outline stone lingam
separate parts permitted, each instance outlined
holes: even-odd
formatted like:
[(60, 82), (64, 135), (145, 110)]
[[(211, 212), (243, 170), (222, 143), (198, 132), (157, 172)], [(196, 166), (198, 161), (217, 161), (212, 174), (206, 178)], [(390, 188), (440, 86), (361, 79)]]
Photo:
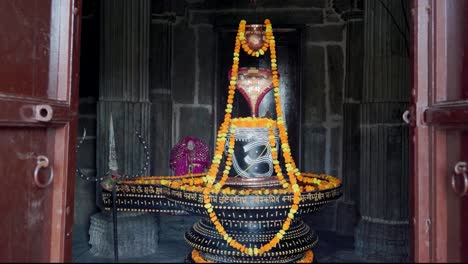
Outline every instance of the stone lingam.
[[(240, 22), (233, 55), (233, 65), (229, 74), (230, 82), (224, 120), (219, 129), (216, 140), (216, 147), (210, 169), (205, 173), (192, 174), (177, 176), (151, 176), (119, 181), (116, 187), (117, 198), (116, 203), (119, 211), (168, 212), (179, 213), (183, 211), (203, 217), (185, 234), (185, 239), (194, 248), (187, 258), (187, 262), (203, 263), (210, 262), (233, 263), (311, 263), (314, 256), (311, 248), (319, 241), (316, 233), (301, 220), (302, 216), (315, 212), (327, 203), (338, 199), (341, 195), (341, 183), (339, 179), (328, 175), (301, 172), (297, 167), (292, 156), (282, 110), (274, 35), (270, 21), (266, 19), (264, 25), (246, 25), (245, 21)], [(271, 70), (246, 68), (239, 68), (239, 56), (241, 49), (249, 55), (257, 57), (269, 54), (271, 58)], [(273, 89), (276, 108), (276, 119), (265, 117), (257, 117), (258, 106), (264, 96)], [(248, 117), (232, 117), (234, 97), (239, 90), (249, 104), (252, 116)], [(111, 192), (104, 192), (104, 204), (109, 211), (112, 207)]]

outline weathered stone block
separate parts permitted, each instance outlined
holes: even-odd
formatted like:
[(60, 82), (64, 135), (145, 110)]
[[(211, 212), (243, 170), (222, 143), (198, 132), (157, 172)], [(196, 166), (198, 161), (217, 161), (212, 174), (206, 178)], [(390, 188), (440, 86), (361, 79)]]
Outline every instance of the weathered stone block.
[(197, 74), (198, 72), (198, 100), (200, 104), (206, 104), (210, 105), (213, 104), (214, 80), (214, 73), (215, 69), (214, 64), (216, 56), (215, 55), (215, 33), (212, 27), (201, 26), (197, 28), (197, 45), (198, 49), (197, 53), (198, 57), (197, 64), (198, 69)]
[[(323, 13), (321, 9), (305, 8), (289, 8), (287, 9), (261, 9), (257, 10), (249, 9), (244, 9), (232, 11), (228, 11), (216, 13), (213, 19), (216, 26), (237, 26), (240, 20), (245, 19), (249, 24), (256, 23), (263, 23), (265, 18), (269, 18), (274, 26), (279, 24), (284, 25), (313, 24), (318, 24), (323, 23)], [(192, 19), (192, 23), (196, 23), (198, 22)]]
[(341, 41), (343, 40), (343, 36), (345, 25), (343, 24), (334, 24), (330, 25), (324, 25), (308, 26), (306, 30), (306, 41), (309, 42), (333, 41)]
[[(155, 215), (146, 213), (135, 213), (119, 212), (117, 215), (117, 226), (118, 248), (119, 257), (128, 257), (132, 258), (150, 255), (156, 253), (158, 245), (158, 234), (159, 226)], [(90, 253), (96, 256), (105, 257), (114, 256), (113, 231), (113, 224), (111, 215), (106, 213), (97, 213), (91, 216), (91, 221), (89, 233), (90, 237), (89, 243), (91, 246)]]
[(355, 0), (356, 2), (356, 7), (361, 10), (365, 9), (364, 8), (364, 0)]
[(327, 60), (329, 87), (329, 92), (330, 114), (335, 115), (341, 115), (342, 113), (343, 94), (344, 76), (344, 57), (342, 47), (337, 45), (327, 46)]
[(341, 16), (337, 11), (332, 8), (326, 8), (324, 11), (324, 23), (337, 23), (342, 22), (342, 20)]
[(326, 129), (322, 127), (303, 126), (303, 146), (302, 153), (303, 151), (302, 159), (303, 157), (302, 165), (304, 172), (325, 173), (325, 157), (324, 153), (326, 152)]
[(254, 5), (251, 1), (247, 0), (238, 0), (234, 1), (230, 0), (189, 0), (191, 1), (185, 0), (191, 2), (202, 2), (196, 5), (191, 5), (191, 8), (204, 9), (211, 9), (215, 8), (219, 10), (220, 9), (251, 9), (255, 7), (259, 9), (262, 8), (278, 8), (301, 7), (306, 7), (321, 8), (326, 6), (326, 0), (291, 0), (287, 1), (269, 0), (257, 1)]
[(190, 10), (189, 13), (189, 20), (188, 20), (190, 24), (195, 25), (205, 24), (208, 25), (214, 25), (214, 17), (215, 17), (214, 13), (210, 12), (201, 12), (197, 10)]
[(345, 95), (344, 95), (346, 99), (351, 99), (354, 101), (360, 101), (362, 97), (364, 69), (363, 61), (364, 55), (364, 24), (362, 20), (353, 20), (355, 21), (350, 21), (346, 24), (347, 36), (347, 48), (346, 55), (347, 59), (346, 66), (346, 82)]
[(315, 7), (322, 8), (326, 6), (326, 0), (291, 0), (287, 1), (269, 0), (263, 0), (259, 5), (259, 6), (264, 7), (275, 7), (279, 8), (296, 7)]
[(77, 167), (82, 168), (91, 169), (95, 169), (96, 167), (96, 139), (85, 139), (81, 145), (80, 146), (77, 155)]
[(175, 24), (173, 28), (174, 33), (173, 34), (173, 55), (172, 59), (173, 63), (172, 74), (172, 84), (173, 98), (175, 103), (193, 103), (194, 99), (195, 85), (195, 37), (193, 29), (188, 27), (185, 23), (181, 22), (182, 23)]
[(177, 16), (183, 16), (185, 13), (187, 6), (187, 1), (185, 0), (171, 0), (170, 7), (171, 5), (171, 10), (176, 13)]
[[(176, 1), (172, 0), (152, 0), (151, 3), (151, 13), (154, 14), (160, 14), (166, 12), (171, 11), (171, 4)], [(180, 2), (184, 2), (179, 0), (178, 0)]]
[(180, 107), (178, 115), (179, 124), (177, 124), (179, 129), (178, 137), (176, 141), (177, 142), (188, 136), (192, 136), (197, 137), (204, 141), (210, 145), (210, 150), (212, 150), (213, 142), (213, 118), (211, 113), (208, 109), (204, 107), (190, 106), (184, 106)]
[(172, 116), (173, 112), (172, 103), (172, 99), (170, 94), (153, 94), (149, 97), (152, 103), (151, 130), (152, 160), (151, 158), (152, 166), (152, 175), (170, 175), (171, 171), (169, 167), (169, 157), (172, 146), (172, 129), (173, 123)]
[(341, 13), (347, 10), (349, 10), (353, 8), (353, 0), (334, 0), (333, 3), (332, 7), (339, 13)]
[(329, 166), (331, 171), (335, 171), (335, 173), (337, 173), (332, 175), (339, 177), (341, 173), (342, 159), (342, 128), (343, 127), (340, 126), (336, 127), (330, 128), (331, 132), (330, 145), (330, 162)]
[(306, 48), (304, 64), (304, 84), (302, 92), (303, 116), (303, 124), (325, 121), (325, 90), (326, 86), (325, 81), (325, 66), (324, 47), (313, 45), (307, 45)]
[(172, 29), (169, 24), (152, 24), (150, 29), (151, 31), (150, 38), (150, 59), (149, 72), (150, 70), (149, 79), (149, 90), (170, 90), (171, 78), (171, 61), (172, 43), (170, 40), (170, 36)]
[(79, 100), (79, 107), (78, 111), (80, 115), (96, 115), (97, 109), (97, 105), (96, 98), (94, 97), (80, 97)]

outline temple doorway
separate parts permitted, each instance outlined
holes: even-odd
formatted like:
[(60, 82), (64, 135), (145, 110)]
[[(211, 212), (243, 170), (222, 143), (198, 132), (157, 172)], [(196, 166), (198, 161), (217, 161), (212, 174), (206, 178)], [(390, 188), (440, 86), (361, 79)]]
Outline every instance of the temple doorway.
[[(228, 77), (237, 25), (242, 18), (249, 23), (262, 23), (264, 19), (269, 18), (277, 32), (279, 74), (282, 87), (286, 90), (285, 108), (293, 155), (302, 171), (333, 175), (342, 180), (344, 193), (341, 199), (307, 218), (306, 222), (315, 229), (321, 241), (316, 246), (316, 256), (319, 262), (347, 262), (376, 261), (406, 262), (410, 259), (409, 200), (409, 127), (401, 117), (407, 109), (410, 100), (409, 29), (409, 1), (378, 0), (236, 1), (213, 1), (207, 0), (149, 1), (83, 0), (79, 135), (80, 146), (76, 163), (81, 172), (76, 177), (73, 262), (113, 261), (112, 221), (102, 209), (101, 179), (109, 169), (109, 147), (114, 139), (118, 168), (130, 177), (146, 175), (173, 175), (169, 162), (172, 148), (185, 137), (196, 137), (208, 145), (213, 156), (216, 133), (223, 116), (229, 82)], [(196, 217), (182, 215), (126, 213), (118, 221), (126, 226), (119, 237), (121, 260), (133, 260), (141, 262), (181, 262), (190, 249), (183, 235), (197, 221)], [(245, 67), (266, 68), (267, 60), (241, 57)], [(234, 112), (239, 115), (249, 115), (249, 109), (239, 96)], [(273, 95), (266, 94), (260, 116), (274, 115), (268, 103)], [(113, 137), (109, 137), (110, 123), (113, 127)], [(150, 150), (148, 160), (145, 148)], [(136, 133), (142, 136), (144, 145)]]

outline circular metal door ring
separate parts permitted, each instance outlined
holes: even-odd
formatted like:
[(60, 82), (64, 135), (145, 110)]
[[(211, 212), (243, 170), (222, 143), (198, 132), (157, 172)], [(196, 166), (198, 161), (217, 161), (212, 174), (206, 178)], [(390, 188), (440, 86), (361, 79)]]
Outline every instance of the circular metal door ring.
[(39, 171), (41, 168), (45, 168), (49, 167), (49, 159), (45, 156), (41, 155), (37, 157), (37, 164), (34, 171), (34, 181), (37, 187), (38, 186), (40, 188), (44, 188), (48, 186), (52, 183), (54, 176), (53, 168), (51, 167), (49, 168), (50, 170), (49, 176), (46, 182), (45, 183), (41, 183), (39, 180)]
[[(467, 166), (467, 162), (463, 162), (461, 161), (456, 164), (454, 168), (454, 173), (452, 173), (451, 182), (452, 188), (456, 194), (457, 193), (460, 196), (465, 196), (468, 192), (468, 179)], [(457, 189), (456, 182), (456, 177), (460, 176), (464, 177), (463, 178), (463, 189), (461, 192), (458, 187)]]

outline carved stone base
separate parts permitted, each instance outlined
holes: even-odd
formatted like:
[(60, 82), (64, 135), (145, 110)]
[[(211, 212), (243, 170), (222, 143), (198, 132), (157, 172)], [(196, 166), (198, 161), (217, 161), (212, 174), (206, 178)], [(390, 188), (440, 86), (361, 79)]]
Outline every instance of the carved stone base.
[[(196, 250), (200, 251), (200, 257), (210, 262), (217, 263), (293, 263), (303, 258), (306, 252), (312, 248), (318, 241), (318, 237), (314, 230), (313, 230), (301, 220), (296, 219), (292, 222), (291, 227), (278, 246), (269, 252), (259, 256), (249, 256), (241, 253), (227, 245), (223, 238), (219, 234), (210, 220), (206, 218), (202, 218), (199, 222), (194, 225), (191, 230), (186, 233), (185, 238), (188, 243)], [(271, 223), (271, 227), (265, 227), (255, 223), (250, 224), (257, 221), (247, 221), (231, 222), (228, 221), (224, 223), (229, 233), (233, 235), (234, 239), (245, 245), (258, 248), (269, 241), (275, 236), (277, 229), (275, 221), (266, 221)]]
[[(143, 213), (128, 213), (118, 212), (117, 217), (118, 249), (119, 257), (133, 258), (146, 256), (156, 253), (158, 246), (158, 231), (159, 227), (157, 221), (157, 216), (153, 214)], [(103, 257), (109, 257), (114, 255), (114, 244), (113, 229), (112, 214), (99, 212), (91, 216), (91, 220), (89, 232), (90, 238), (89, 244), (91, 245), (90, 251), (94, 256)]]
[(409, 224), (404, 222), (381, 221), (370, 218), (368, 219), (361, 219), (356, 229), (355, 242), (355, 250), (357, 255), (367, 261), (376, 262), (408, 262), (409, 258)]

